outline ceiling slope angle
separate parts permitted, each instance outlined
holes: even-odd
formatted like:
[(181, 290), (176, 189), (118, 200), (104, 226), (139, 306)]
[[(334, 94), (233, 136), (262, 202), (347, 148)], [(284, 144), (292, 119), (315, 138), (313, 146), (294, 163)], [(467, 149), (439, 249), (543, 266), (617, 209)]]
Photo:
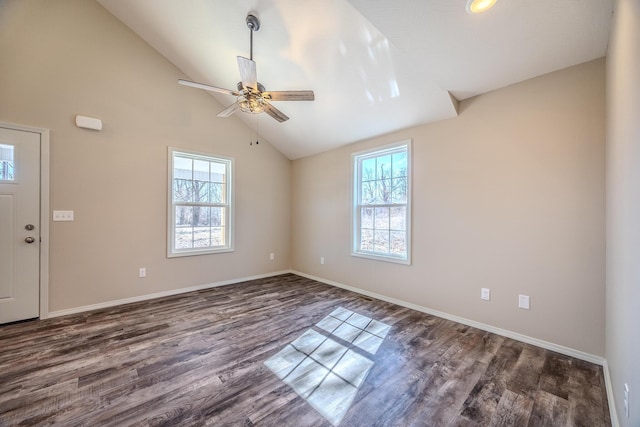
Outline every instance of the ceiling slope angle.
[[(272, 102), (292, 119), (280, 123), (263, 114), (233, 114), (255, 130), (257, 118), (260, 135), (290, 159), (301, 158), (364, 139), (437, 120), (455, 117), (457, 105), (447, 91), (434, 82), (427, 70), (418, 68), (411, 57), (402, 54), (366, 19), (345, 0), (330, 0), (319, 2), (301, 2), (294, 0), (240, 1), (212, 0), (195, 0), (180, 2), (172, 0), (98, 0), (98, 2), (186, 74), (189, 80), (224, 88), (235, 88), (238, 82), (237, 56), (248, 57), (250, 49), (245, 18), (250, 13), (260, 18), (260, 31), (254, 35), (254, 60), (258, 65), (258, 79), (266, 89), (285, 91), (311, 87), (315, 94), (315, 102)], [(214, 117), (230, 103), (229, 94), (211, 93), (222, 106), (211, 110), (214, 120), (230, 120)]]
[[(614, 0), (541, 0), (530, 2), (499, 0), (488, 12), (473, 15), (466, 12), (466, 0), (408, 0), (386, 1), (356, 0), (328, 0), (313, 2), (290, 0), (184, 0), (97, 0), (108, 10), (181, 70), (190, 80), (224, 88), (236, 88), (238, 81), (237, 56), (249, 57), (246, 16), (253, 13), (261, 20), (261, 28), (254, 38), (254, 60), (258, 65), (258, 80), (265, 88), (283, 91), (311, 88), (315, 94), (315, 102), (273, 102), (290, 120), (280, 123), (263, 114), (234, 113), (249, 127), (254, 130), (258, 119), (259, 134), (289, 158), (296, 159), (390, 132), (457, 116), (457, 100), (462, 100), (524, 80), (605, 56)], [(230, 103), (229, 94), (212, 93), (222, 107), (210, 111), (214, 120), (231, 120), (214, 117)]]
[(538, 76), (603, 57), (606, 53), (613, 9), (613, 0), (549, 0), (523, 1), (497, 0), (494, 7), (481, 14), (470, 14), (465, 11), (466, 0), (402, 0), (392, 1), (348, 0), (356, 10), (364, 16), (402, 52), (412, 56), (416, 67), (429, 70), (434, 82), (450, 91), (457, 99), (462, 100)]

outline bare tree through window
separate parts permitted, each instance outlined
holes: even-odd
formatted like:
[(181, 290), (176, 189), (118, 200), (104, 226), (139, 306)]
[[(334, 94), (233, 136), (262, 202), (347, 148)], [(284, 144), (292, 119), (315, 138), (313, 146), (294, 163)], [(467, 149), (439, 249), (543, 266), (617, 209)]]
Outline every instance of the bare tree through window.
[(356, 231), (354, 246), (355, 252), (361, 253), (394, 257), (407, 260), (408, 254), (408, 190), (409, 178), (408, 145), (403, 145), (390, 149), (386, 149), (363, 154), (354, 157), (354, 165), (356, 188), (357, 194), (355, 204), (354, 222)]
[(173, 235), (173, 249), (180, 251), (225, 248), (229, 245), (229, 193), (230, 161), (226, 159), (221, 159), (186, 153), (173, 153), (172, 177)]

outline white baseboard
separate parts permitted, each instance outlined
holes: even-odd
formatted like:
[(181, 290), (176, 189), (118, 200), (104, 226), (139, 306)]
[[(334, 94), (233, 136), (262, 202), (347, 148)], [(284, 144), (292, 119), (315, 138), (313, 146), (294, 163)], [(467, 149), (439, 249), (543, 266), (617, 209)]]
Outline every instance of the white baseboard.
[(609, 368), (606, 359), (598, 356), (507, 330), (414, 304), (330, 280), (293, 270), (285, 270), (269, 273), (183, 288), (111, 301), (50, 312), (42, 318), (50, 318), (79, 313), (158, 298), (217, 287), (284, 274), (291, 273), (373, 298), (453, 321), (543, 348), (583, 360), (600, 365), (603, 369), (612, 427), (619, 427), (619, 423), (616, 410)]
[(47, 316), (41, 317), (42, 319), (80, 313), (88, 311), (107, 308), (130, 303), (139, 302), (157, 298), (176, 295), (189, 292), (202, 290), (217, 287), (229, 285), (237, 283), (290, 273), (290, 270), (280, 271), (229, 280), (206, 284), (149, 294), (95, 304), (77, 307), (49, 312)]
[(613, 391), (613, 387), (611, 379), (609, 367), (607, 362), (605, 359), (603, 366), (604, 377), (607, 394), (607, 398), (609, 407), (611, 422), (612, 427), (619, 427), (619, 422), (615, 405), (615, 401)]
[(395, 304), (418, 311), (439, 317), (499, 335), (510, 338), (579, 359), (603, 366), (605, 362), (604, 358), (581, 351), (507, 330), (447, 313), (410, 303), (383, 295), (361, 289), (323, 278), (292, 270), (292, 273), (298, 275), (327, 284), (377, 299)]

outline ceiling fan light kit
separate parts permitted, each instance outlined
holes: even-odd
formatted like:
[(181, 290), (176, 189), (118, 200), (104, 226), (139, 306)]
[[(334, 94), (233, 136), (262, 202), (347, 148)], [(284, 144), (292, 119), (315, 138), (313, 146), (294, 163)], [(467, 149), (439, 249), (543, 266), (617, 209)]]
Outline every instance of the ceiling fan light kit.
[(467, 12), (471, 14), (475, 14), (484, 12), (488, 10), (494, 6), (497, 0), (468, 0), (466, 7)]
[(315, 97), (313, 91), (309, 90), (287, 91), (266, 91), (264, 86), (257, 81), (257, 69), (256, 64), (253, 60), (253, 32), (258, 31), (260, 27), (260, 21), (255, 15), (249, 14), (246, 18), (246, 24), (250, 31), (250, 59), (238, 55), (237, 60), (241, 80), (237, 85), (236, 91), (181, 79), (177, 80), (180, 84), (210, 91), (236, 96), (236, 101), (220, 112), (217, 117), (228, 117), (238, 110), (251, 114), (259, 114), (265, 112), (279, 122), (284, 122), (290, 118), (271, 104), (270, 101), (313, 101)]

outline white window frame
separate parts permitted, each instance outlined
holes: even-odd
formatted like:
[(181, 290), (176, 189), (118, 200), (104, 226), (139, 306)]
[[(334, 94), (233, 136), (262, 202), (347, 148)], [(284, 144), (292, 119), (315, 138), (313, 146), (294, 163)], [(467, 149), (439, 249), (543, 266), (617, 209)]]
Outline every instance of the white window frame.
[[(351, 241), (351, 255), (357, 257), (402, 264), (411, 265), (411, 220), (412, 216), (411, 203), (412, 194), (411, 187), (412, 176), (411, 167), (412, 159), (411, 150), (412, 140), (404, 140), (399, 142), (387, 145), (353, 153), (351, 157), (352, 173), (352, 191), (351, 198), (352, 202)], [(407, 153), (407, 197), (406, 204), (395, 204), (391, 205), (387, 204), (383, 206), (406, 206), (406, 225), (405, 229), (406, 253), (406, 257), (389, 254), (385, 254), (378, 252), (367, 251), (360, 249), (361, 235), (361, 210), (364, 205), (361, 204), (361, 165), (362, 161), (369, 158), (383, 156), (400, 150), (405, 149)]]
[[(230, 252), (234, 251), (234, 165), (234, 158), (222, 156), (178, 148), (168, 147), (168, 189), (167, 240), (167, 258)], [(222, 163), (226, 165), (226, 203), (213, 203), (173, 202), (174, 160), (176, 155), (197, 160)], [(176, 205), (225, 207), (225, 245), (212, 247), (179, 249), (175, 247), (175, 209)]]

